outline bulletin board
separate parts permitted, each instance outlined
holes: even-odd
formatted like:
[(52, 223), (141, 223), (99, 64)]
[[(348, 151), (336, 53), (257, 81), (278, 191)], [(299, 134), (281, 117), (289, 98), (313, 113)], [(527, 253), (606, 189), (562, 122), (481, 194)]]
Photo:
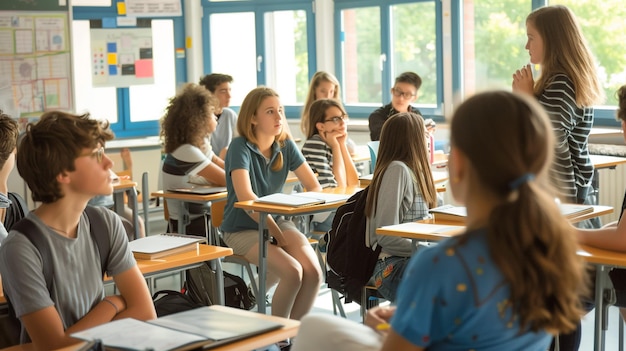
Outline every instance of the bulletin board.
[(10, 115), (16, 117), (39, 117), (44, 111), (56, 109), (69, 111), (72, 107), (70, 52), (68, 21), (68, 14), (64, 12), (8, 12), (0, 11), (0, 108)]
[(128, 87), (132, 85), (154, 84), (154, 70), (152, 36), (151, 27), (124, 28), (97, 28), (98, 22), (93, 22), (90, 30), (91, 38), (91, 63), (93, 83), (94, 87)]

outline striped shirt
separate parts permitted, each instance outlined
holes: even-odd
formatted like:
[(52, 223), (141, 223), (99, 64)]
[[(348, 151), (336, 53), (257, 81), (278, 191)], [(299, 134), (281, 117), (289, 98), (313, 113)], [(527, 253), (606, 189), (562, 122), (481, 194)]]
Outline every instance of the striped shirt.
[(334, 176), (332, 166), (333, 168), (333, 159), (332, 150), (321, 138), (318, 134), (314, 134), (311, 138), (307, 139), (302, 149), (302, 153), (313, 172), (318, 174), (318, 180), (322, 188), (333, 187), (337, 187), (337, 183)]
[(539, 97), (539, 102), (544, 107), (550, 118), (555, 136), (555, 158), (552, 173), (553, 181), (557, 184), (560, 196), (567, 201), (580, 203), (584, 201), (591, 187), (591, 182), (594, 171), (589, 155), (588, 146), (588, 137), (593, 124), (593, 107), (577, 107), (575, 99), (575, 88), (570, 78), (563, 74), (556, 74)]

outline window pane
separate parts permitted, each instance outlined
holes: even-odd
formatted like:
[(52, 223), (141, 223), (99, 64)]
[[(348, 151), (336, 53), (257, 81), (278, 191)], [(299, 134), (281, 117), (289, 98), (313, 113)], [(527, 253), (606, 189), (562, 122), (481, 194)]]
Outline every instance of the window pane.
[[(422, 2), (404, 5), (396, 5), (391, 7), (391, 29), (392, 37), (391, 44), (392, 74), (393, 78), (406, 71), (413, 71), (421, 77), (423, 82), (419, 92), (418, 99), (418, 104), (437, 104), (437, 73), (436, 40), (436, 8), (434, 2)], [(419, 14), (419, 17), (407, 16), (408, 13)]]
[(265, 13), (265, 42), (267, 50), (266, 65), (267, 63), (266, 85), (275, 89), (281, 97), (281, 102), (285, 105), (293, 105), (304, 102), (308, 88), (308, 58), (306, 24), (306, 12), (302, 10), (296, 11), (281, 11)]
[(598, 71), (600, 81), (605, 90), (606, 100), (606, 105), (617, 105), (616, 91), (621, 85), (626, 83), (626, 40), (626, 23), (624, 19), (626, 15), (626, 8), (623, 1), (613, 0), (603, 0), (601, 4), (601, 11), (599, 11), (599, 2), (587, 0), (553, 0), (550, 4), (561, 4), (570, 8), (578, 18), (582, 31), (599, 66)]
[[(234, 13), (214, 14), (210, 15), (210, 46), (212, 72), (233, 75), (231, 105), (239, 106), (248, 92), (257, 86), (256, 73), (257, 62), (256, 53), (255, 17), (253, 11), (243, 13)], [(237, 30), (231, 30), (233, 23), (237, 25)]]
[(341, 39), (343, 82), (343, 90), (345, 104), (356, 104), (361, 103), (380, 104), (382, 100), (381, 83), (381, 72), (380, 11), (378, 7), (367, 7), (341, 11)]
[(173, 20), (152, 20), (152, 37), (154, 64), (154, 84), (146, 85), (129, 86), (130, 112), (130, 122), (150, 121), (157, 120), (161, 118), (168, 103), (170, 98), (176, 94), (174, 41), (173, 36)]
[(525, 0), (505, 0), (501, 1), (481, 0), (465, 0), (463, 12), (464, 16), (462, 33), (463, 53), (462, 59), (463, 65), (464, 90), (466, 95), (477, 91), (489, 89), (506, 89), (510, 91), (513, 72), (529, 62), (528, 52), (524, 49), (526, 38), (525, 19), (531, 10), (530, 2)]
[(92, 82), (92, 77), (91, 66), (83, 63), (91, 62), (91, 47), (90, 28), (88, 20), (74, 20), (72, 23), (72, 51), (73, 81), (75, 96), (75, 109), (76, 113), (81, 113), (89, 112), (94, 119), (107, 120), (112, 124), (118, 122), (117, 109), (116, 87), (93, 87)]

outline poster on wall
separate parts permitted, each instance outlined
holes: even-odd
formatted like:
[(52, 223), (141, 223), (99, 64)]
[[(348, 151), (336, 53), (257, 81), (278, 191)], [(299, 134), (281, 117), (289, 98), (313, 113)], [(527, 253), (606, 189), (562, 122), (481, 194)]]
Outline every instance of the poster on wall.
[(53, 110), (68, 110), (72, 109), (71, 92), (70, 47), (69, 43), (68, 18), (67, 13), (5, 12), (0, 12), (0, 108), (6, 113), (15, 117), (39, 117), (44, 111)]
[(154, 84), (154, 71), (152, 33), (151, 27), (125, 28), (98, 28), (96, 23), (92, 23), (90, 28), (91, 46), (91, 67), (93, 87), (128, 87), (133, 85)]

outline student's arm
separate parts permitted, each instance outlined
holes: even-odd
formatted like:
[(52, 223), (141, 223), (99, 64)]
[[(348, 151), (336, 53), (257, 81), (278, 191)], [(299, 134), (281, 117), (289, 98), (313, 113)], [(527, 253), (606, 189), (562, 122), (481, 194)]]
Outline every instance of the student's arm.
[(310, 167), (306, 162), (304, 162), (297, 168), (296, 168), (294, 172), (298, 179), (300, 181), (307, 191), (321, 191), (322, 189), (318, 181)]
[(339, 133), (338, 131), (332, 132), (322, 132), (320, 135), (321, 139), (330, 147), (332, 151), (333, 163), (331, 169), (338, 188), (347, 186), (346, 169), (346, 164), (343, 155), (344, 151), (343, 149), (347, 150), (345, 143), (345, 139), (344, 134)]
[(359, 185), (359, 179), (358, 174), (346, 141), (348, 141), (348, 134), (346, 133), (342, 141), (341, 146), (341, 153), (345, 171), (346, 186), (355, 186)]
[(224, 169), (225, 165), (223, 158), (222, 158), (215, 154), (213, 154), (211, 161), (217, 165), (221, 168)]
[(626, 220), (623, 220), (618, 223), (616, 227), (610, 227), (598, 229), (591, 229), (587, 230), (583, 229), (578, 229), (578, 241), (582, 244), (609, 250), (626, 252)]
[[(258, 196), (254, 192), (250, 183), (249, 172), (247, 169), (236, 169), (230, 172), (237, 199), (237, 201), (257, 200)], [(266, 224), (270, 234), (277, 240), (279, 246), (286, 242), (279, 227), (278, 226), (271, 216), (267, 215)], [(259, 212), (248, 212), (248, 215), (257, 222), (259, 221)]]
[(204, 168), (197, 173), (206, 179), (211, 183), (218, 186), (224, 186), (226, 185), (224, 169), (217, 164), (212, 162)]

